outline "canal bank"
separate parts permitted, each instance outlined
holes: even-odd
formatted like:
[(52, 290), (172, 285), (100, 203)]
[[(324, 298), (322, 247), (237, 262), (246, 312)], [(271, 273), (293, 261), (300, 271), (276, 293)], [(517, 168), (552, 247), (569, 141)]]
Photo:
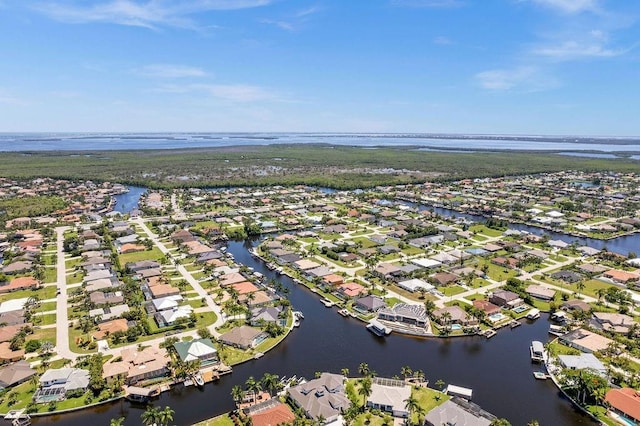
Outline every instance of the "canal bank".
[[(545, 314), (538, 320), (513, 329), (503, 329), (489, 341), (483, 337), (465, 337), (457, 339), (421, 339), (390, 335), (381, 339), (368, 332), (359, 321), (338, 315), (318, 302), (316, 295), (306, 288), (267, 269), (262, 261), (251, 256), (249, 249), (258, 242), (242, 242), (230, 242), (228, 250), (238, 262), (251, 267), (269, 278), (278, 279), (289, 292), (288, 296), (294, 309), (304, 311), (305, 319), (299, 329), (294, 329), (285, 340), (258, 360), (253, 360), (235, 367), (233, 375), (228, 375), (202, 389), (177, 387), (161, 395), (155, 404), (159, 406), (170, 405), (175, 411), (175, 425), (187, 425), (235, 409), (230, 390), (235, 385), (243, 385), (249, 375), (258, 378), (267, 372), (283, 376), (313, 377), (316, 371), (338, 372), (343, 368), (349, 368), (351, 375), (356, 374), (359, 364), (364, 361), (380, 376), (400, 375), (401, 368), (406, 365), (415, 370), (424, 370), (427, 379), (434, 383), (439, 380), (474, 389), (474, 401), (499, 417), (506, 417), (515, 425), (522, 425), (535, 418), (543, 425), (586, 425), (594, 422), (572, 406), (550, 381), (536, 381), (531, 374), (537, 369), (530, 361), (528, 348), (532, 340), (547, 341), (548, 318)], [(124, 400), (91, 409), (59, 416), (35, 419), (34, 424), (86, 425), (88, 417), (96, 425), (108, 424), (111, 418), (126, 416), (125, 425), (138, 425), (145, 406), (135, 406)]]

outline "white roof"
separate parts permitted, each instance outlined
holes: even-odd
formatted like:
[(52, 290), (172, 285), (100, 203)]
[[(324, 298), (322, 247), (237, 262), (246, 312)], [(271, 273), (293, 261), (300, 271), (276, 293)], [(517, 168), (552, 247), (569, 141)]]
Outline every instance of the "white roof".
[(419, 288), (423, 288), (427, 291), (434, 289), (435, 287), (423, 280), (419, 279), (412, 279), (408, 280), (402, 281), (398, 283), (399, 286), (413, 292)]
[(462, 387), (454, 385), (449, 384), (446, 389), (446, 394), (457, 395), (462, 396), (466, 398), (471, 399), (473, 391), (472, 389)]
[(188, 350), (188, 354), (184, 361), (189, 361), (198, 359), (201, 357), (217, 352), (215, 348), (212, 348), (199, 341), (198, 341), (191, 344)]
[(418, 258), (420, 259), (415, 259), (411, 260), (411, 263), (426, 268), (432, 268), (441, 265), (441, 262), (432, 259), (426, 258)]
[(603, 363), (596, 358), (593, 354), (589, 353), (583, 353), (579, 355), (557, 355), (563, 365), (567, 368), (575, 369), (579, 370), (586, 369), (591, 369), (596, 371), (600, 373), (606, 373), (607, 369)]
[(2, 313), (14, 311), (23, 309), (26, 302), (27, 302), (28, 298), (19, 298), (21, 299), (16, 299), (8, 300), (4, 302), (0, 303), (0, 313)]
[(162, 310), (171, 309), (178, 306), (178, 302), (183, 300), (182, 296), (178, 295), (171, 295), (173, 296), (168, 296), (152, 300), (153, 305), (158, 311)]

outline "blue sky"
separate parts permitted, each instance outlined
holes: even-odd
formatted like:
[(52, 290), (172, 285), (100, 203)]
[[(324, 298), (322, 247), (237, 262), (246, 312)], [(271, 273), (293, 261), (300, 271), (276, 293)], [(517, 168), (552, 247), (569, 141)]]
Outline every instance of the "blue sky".
[(0, 132), (40, 131), (242, 131), (415, 132), (611, 135), (640, 135), (640, 0), (69, 0), (0, 0)]

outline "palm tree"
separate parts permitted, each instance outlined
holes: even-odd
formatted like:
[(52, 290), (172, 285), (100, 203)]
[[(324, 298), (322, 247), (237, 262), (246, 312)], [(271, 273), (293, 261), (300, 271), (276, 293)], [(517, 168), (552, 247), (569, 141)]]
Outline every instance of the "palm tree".
[(531, 420), (527, 425), (528, 426), (540, 426), (538, 421), (534, 419), (535, 420)]
[(597, 302), (599, 305), (606, 293), (606, 289), (604, 288), (598, 288), (597, 290), (596, 288)]
[(583, 280), (581, 280), (576, 283), (576, 287), (578, 291), (578, 297), (580, 297), (581, 291), (584, 290), (585, 286), (585, 284)]
[(142, 413), (141, 418), (143, 425), (150, 426), (158, 422), (159, 418), (159, 414), (160, 412), (158, 408), (156, 407), (150, 406)]
[(236, 385), (232, 387), (231, 393), (232, 397), (235, 402), (237, 402), (241, 401), (244, 397), (245, 392), (244, 391), (241, 386), (237, 385)]
[(276, 389), (279, 382), (279, 376), (271, 373), (265, 372), (263, 376), (260, 381), (261, 384), (263, 388), (269, 389), (271, 395), (273, 395), (273, 390)]
[(367, 400), (370, 395), (371, 395), (372, 391), (372, 380), (368, 377), (363, 378), (360, 383), (360, 387), (358, 390), (358, 394), (362, 395), (363, 397), (363, 409), (366, 405)]
[(490, 424), (490, 426), (511, 426), (510, 422), (507, 420), (503, 418), (498, 418), (500, 419), (494, 419)]
[(120, 418), (115, 418), (110, 420), (110, 426), (122, 426), (124, 423), (125, 417), (118, 417)]
[(405, 402), (405, 407), (408, 412), (408, 417), (410, 424), (411, 422), (411, 418), (413, 413), (418, 411), (421, 408), (417, 399), (412, 395), (411, 395), (406, 399), (402, 402)]
[(431, 300), (426, 300), (424, 303), (425, 313), (426, 311), (427, 316), (431, 316), (432, 312), (434, 311), (436, 307), (435, 303)]
[(175, 414), (175, 411), (168, 406), (165, 406), (163, 410), (159, 411), (158, 419), (158, 423), (163, 426), (168, 426), (170, 422), (172, 422), (174, 419), (173, 415)]
[(403, 366), (401, 369), (401, 375), (404, 376), (405, 379), (413, 374), (413, 373), (412, 369), (408, 366)]
[(350, 376), (349, 375), (349, 369), (347, 368), (342, 368), (341, 370), (341, 374), (346, 377)]
[(438, 389), (442, 391), (446, 383), (442, 379), (438, 379), (435, 383), (435, 386), (439, 388)]
[(367, 376), (370, 374), (370, 370), (368, 364), (363, 362), (364, 363), (360, 363), (358, 370), (359, 374), (363, 376)]

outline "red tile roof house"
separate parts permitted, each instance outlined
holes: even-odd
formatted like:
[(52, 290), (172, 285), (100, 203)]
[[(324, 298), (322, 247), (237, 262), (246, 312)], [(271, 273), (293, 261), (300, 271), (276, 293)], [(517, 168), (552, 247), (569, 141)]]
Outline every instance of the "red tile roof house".
[(630, 282), (634, 282), (640, 280), (640, 275), (634, 273), (618, 270), (613, 269), (606, 271), (603, 275), (607, 278), (609, 278), (614, 281), (619, 283), (626, 284)]
[(37, 280), (29, 276), (16, 278), (7, 283), (0, 283), (0, 293), (6, 293), (18, 290), (30, 288), (38, 288), (39, 284)]
[(473, 306), (483, 311), (487, 315), (491, 315), (497, 313), (501, 311), (500, 307), (488, 301), (484, 300), (476, 300), (474, 301), (473, 302)]
[(368, 290), (363, 286), (356, 283), (351, 282), (349, 283), (341, 284), (338, 288), (338, 292), (348, 298), (356, 298), (366, 294)]
[(620, 414), (637, 423), (640, 423), (640, 392), (630, 388), (623, 388), (619, 389), (612, 389), (608, 391), (605, 397), (605, 401), (610, 407), (611, 411)]

